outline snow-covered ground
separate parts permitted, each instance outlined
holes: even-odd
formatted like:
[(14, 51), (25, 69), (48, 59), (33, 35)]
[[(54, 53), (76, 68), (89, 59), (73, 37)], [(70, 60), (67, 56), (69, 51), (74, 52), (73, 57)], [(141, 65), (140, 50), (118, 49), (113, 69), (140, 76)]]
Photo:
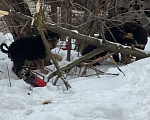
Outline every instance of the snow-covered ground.
[[(52, 80), (44, 87), (38, 88), (34, 88), (30, 92), (30, 86), (23, 81), (17, 78), (15, 74), (11, 71), (12, 63), (8, 57), (4, 54), (0, 52), (0, 120), (150, 120), (150, 58), (146, 58), (127, 65), (119, 68), (125, 73), (125, 76), (120, 72), (112, 64), (97, 66), (96, 65), (97, 69), (106, 71), (109, 73), (119, 73), (119, 76), (107, 75), (102, 75), (99, 77), (95, 76), (87, 77), (76, 77), (68, 76), (67, 79), (72, 88), (67, 91), (61, 80), (59, 80), (57, 86), (52, 86)], [(64, 59), (58, 64), (62, 67), (70, 63), (66, 61), (66, 51), (60, 50), (60, 54)], [(9, 34), (6, 40), (6, 34), (4, 37), (1, 33), (0, 36), (1, 40), (0, 43), (5, 42), (5, 39), (9, 44), (12, 40), (12, 38)], [(72, 56), (73, 60), (77, 59), (77, 53), (74, 51), (72, 51)], [(150, 51), (150, 41), (146, 47), (146, 51)], [(51, 66), (46, 67), (54, 71), (54, 67), (52, 64)], [(95, 71), (89, 70), (88, 73), (92, 74)], [(9, 77), (10, 75), (11, 87), (10, 86)], [(74, 72), (78, 70), (74, 69), (71, 71)], [(56, 48), (53, 52), (58, 51)], [(42, 104), (46, 102), (50, 104)]]

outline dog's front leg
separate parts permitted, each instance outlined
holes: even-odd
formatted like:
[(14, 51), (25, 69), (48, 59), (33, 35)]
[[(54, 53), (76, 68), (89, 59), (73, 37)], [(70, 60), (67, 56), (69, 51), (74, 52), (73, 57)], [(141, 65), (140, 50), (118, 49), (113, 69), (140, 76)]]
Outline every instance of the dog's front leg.
[(58, 60), (58, 61), (62, 61), (62, 57), (61, 56), (57, 54), (53, 54), (54, 58)]
[(46, 74), (50, 73), (49, 72), (49, 71), (44, 69), (45, 65), (44, 67), (44, 60), (42, 59), (38, 59), (40, 60), (34, 60), (35, 63), (38, 68), (41, 72), (41, 73)]

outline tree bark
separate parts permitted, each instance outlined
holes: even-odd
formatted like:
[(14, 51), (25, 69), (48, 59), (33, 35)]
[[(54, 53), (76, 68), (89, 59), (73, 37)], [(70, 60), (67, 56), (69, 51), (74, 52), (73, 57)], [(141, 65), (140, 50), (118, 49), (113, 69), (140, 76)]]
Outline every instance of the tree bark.
[[(67, 18), (67, 23), (71, 24), (72, 20), (72, 7), (70, 2), (72, 2), (72, 0), (68, 0), (68, 1), (67, 7), (68, 11), (67, 15), (68, 13)], [(69, 36), (67, 47), (67, 61), (70, 61), (71, 54), (72, 42), (71, 44), (71, 39)], [(67, 28), (70, 29), (70, 27)]]

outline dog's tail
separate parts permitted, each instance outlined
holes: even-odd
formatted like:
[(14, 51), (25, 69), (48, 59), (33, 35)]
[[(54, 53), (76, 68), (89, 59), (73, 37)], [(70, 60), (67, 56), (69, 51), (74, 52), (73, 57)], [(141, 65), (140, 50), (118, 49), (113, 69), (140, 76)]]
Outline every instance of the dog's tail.
[[(8, 50), (9, 48), (6, 43), (2, 43), (0, 47), (0, 48), (3, 53), (8, 53)], [(7, 49), (6, 51), (3, 47), (6, 47)]]

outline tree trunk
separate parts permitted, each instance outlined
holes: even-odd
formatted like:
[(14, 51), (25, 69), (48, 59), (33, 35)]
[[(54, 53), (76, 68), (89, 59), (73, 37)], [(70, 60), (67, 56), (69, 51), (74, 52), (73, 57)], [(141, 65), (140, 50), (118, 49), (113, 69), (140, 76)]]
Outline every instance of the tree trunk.
[[(70, 24), (71, 24), (72, 20), (72, 7), (70, 2), (72, 2), (72, 0), (70, 1), (68, 1), (67, 7), (68, 11), (67, 9), (68, 12), (67, 15), (68, 13), (67, 18), (67, 23)], [(68, 42), (67, 46), (68, 44), (67, 49), (67, 61), (70, 61), (71, 54), (72, 42), (71, 44), (71, 39), (69, 36)], [(70, 29), (72, 28), (68, 26), (68, 29)]]

